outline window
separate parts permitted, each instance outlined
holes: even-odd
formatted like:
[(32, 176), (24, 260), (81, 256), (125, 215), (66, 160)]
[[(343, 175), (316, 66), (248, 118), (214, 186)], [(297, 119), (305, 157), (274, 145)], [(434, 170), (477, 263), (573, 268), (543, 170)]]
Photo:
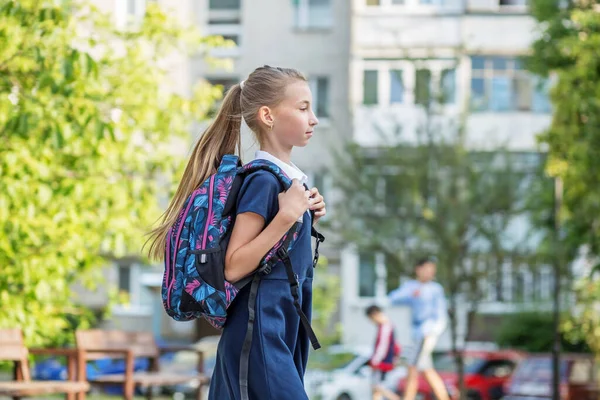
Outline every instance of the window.
[(424, 105), (428, 105), (430, 101), (431, 95), (431, 71), (423, 69), (416, 70), (415, 96), (415, 104)]
[(214, 118), (217, 114), (221, 106), (224, 97), (227, 91), (234, 85), (241, 81), (237, 79), (223, 78), (205, 78), (211, 85), (218, 86), (222, 89), (223, 97), (214, 103), (208, 112), (208, 118)]
[[(331, 186), (331, 175), (325, 170), (321, 170), (311, 174), (310, 186), (318, 188), (321, 195), (327, 200), (329, 196), (329, 189)], [(330, 214), (328, 214), (320, 220), (327, 220)]]
[(118, 304), (115, 308), (115, 313), (123, 315), (128, 313), (150, 315), (152, 308), (152, 303), (155, 296), (141, 281), (143, 269), (141, 265), (124, 260), (118, 260), (115, 265), (116, 269), (117, 287), (120, 294), (127, 294), (128, 304)]
[(487, 377), (498, 378), (506, 378), (510, 376), (515, 368), (515, 363), (509, 360), (491, 360), (485, 366), (480, 374)]
[(124, 292), (128, 294), (132, 293), (131, 286), (131, 273), (132, 269), (130, 265), (118, 265), (118, 284), (119, 292)]
[(235, 43), (236, 46), (240, 45), (239, 44), (239, 35), (222, 35), (223, 39), (228, 40), (229, 40)]
[(379, 6), (380, 4), (380, 0), (366, 0), (366, 5), (369, 6)]
[(390, 70), (390, 103), (402, 103), (403, 101), (404, 88), (402, 76), (402, 70)]
[(373, 105), (378, 104), (378, 71), (374, 70), (365, 70), (363, 78), (363, 104), (368, 105)]
[(145, 14), (146, 8), (146, 0), (115, 0), (116, 25), (119, 27), (124, 28), (133, 21), (133, 22), (141, 20)]
[(329, 98), (330, 96), (329, 92), (330, 88), (329, 83), (329, 79), (326, 77), (318, 77), (310, 79), (309, 83), (313, 96), (313, 109), (317, 117), (326, 118), (330, 116), (329, 106), (330, 102)]
[(225, 93), (234, 85), (240, 82), (236, 79), (222, 78), (206, 78), (206, 79), (211, 85), (220, 86), (222, 87), (223, 93)]
[(332, 26), (333, 18), (331, 0), (293, 0), (295, 12), (295, 26), (304, 29), (311, 28), (328, 28)]
[(239, 10), (240, 8), (240, 1), (242, 0), (210, 0), (209, 3), (209, 9), (212, 10)]
[(441, 74), (440, 89), (441, 95), (440, 104), (451, 104), (455, 103), (456, 99), (456, 73), (455, 69), (444, 69)]
[(499, 5), (502, 6), (516, 6), (523, 7), (527, 6), (527, 0), (499, 0)]
[(520, 111), (529, 111), (545, 113), (550, 112), (550, 104), (548, 100), (548, 85), (546, 81), (534, 76), (523, 69), (518, 59), (507, 57), (487, 57), (475, 56), (471, 58), (472, 66), (471, 93), (471, 108), (476, 111), (492, 111), (497, 112)]
[(396, 215), (401, 204), (401, 200), (400, 200), (405, 189), (398, 185), (398, 177), (394, 175), (387, 175), (383, 177), (383, 181), (385, 186), (385, 192), (384, 203), (388, 213), (392, 215)]
[(539, 289), (540, 291), (539, 296), (540, 300), (548, 300), (552, 298), (553, 285), (554, 281), (552, 271), (548, 268), (543, 268), (539, 274)]
[(523, 302), (525, 297), (525, 281), (524, 274), (520, 271), (516, 271), (513, 273), (512, 292), (512, 300), (515, 302)]
[(359, 297), (374, 297), (377, 278), (376, 269), (375, 258), (375, 254), (371, 254), (359, 253)]

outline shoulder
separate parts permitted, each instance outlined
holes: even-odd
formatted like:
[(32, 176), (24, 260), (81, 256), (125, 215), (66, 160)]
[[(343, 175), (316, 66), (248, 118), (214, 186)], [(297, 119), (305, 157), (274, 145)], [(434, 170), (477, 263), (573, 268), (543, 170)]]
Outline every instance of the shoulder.
[(277, 177), (273, 173), (262, 170), (258, 170), (260, 171), (253, 172), (247, 176), (244, 180), (244, 185), (264, 185), (268, 187), (273, 187), (278, 188), (280, 187), (280, 183)]

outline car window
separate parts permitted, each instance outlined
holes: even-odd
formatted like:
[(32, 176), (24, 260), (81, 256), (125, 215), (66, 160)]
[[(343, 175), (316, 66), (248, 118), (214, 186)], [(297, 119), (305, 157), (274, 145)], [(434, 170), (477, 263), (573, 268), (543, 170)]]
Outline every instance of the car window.
[(515, 367), (515, 363), (510, 360), (491, 360), (485, 365), (482, 371), (482, 375), (487, 377), (498, 378), (504, 378), (509, 377), (512, 373)]
[[(434, 359), (434, 365), (436, 370), (440, 372), (457, 372), (457, 370), (454, 356), (450, 354), (445, 354), (439, 356)], [(464, 365), (464, 369), (465, 373), (470, 374), (477, 373), (485, 362), (483, 358), (469, 356), (463, 357)]]
[(573, 384), (585, 384), (589, 382), (591, 378), (592, 370), (592, 363), (587, 360), (577, 360), (572, 363), (569, 375), (569, 382)]
[[(512, 378), (515, 381), (523, 381), (543, 383), (551, 382), (552, 378), (552, 361), (550, 357), (532, 357), (521, 362)], [(567, 361), (563, 360), (561, 363), (561, 378), (566, 380)]]

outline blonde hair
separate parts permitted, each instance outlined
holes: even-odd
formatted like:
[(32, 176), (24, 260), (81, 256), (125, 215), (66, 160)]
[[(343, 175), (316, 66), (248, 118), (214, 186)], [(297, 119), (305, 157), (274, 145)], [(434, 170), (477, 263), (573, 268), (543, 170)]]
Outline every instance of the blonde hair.
[(243, 118), (261, 145), (264, 128), (258, 117), (258, 110), (263, 106), (276, 107), (285, 97), (285, 90), (288, 85), (297, 81), (306, 81), (305, 77), (296, 69), (266, 66), (255, 69), (243, 83), (243, 87), (238, 83), (229, 89), (213, 122), (201, 136), (194, 148), (176, 192), (167, 209), (161, 216), (159, 225), (148, 233), (150, 245), (148, 253), (151, 259), (160, 260), (164, 256), (167, 234), (175, 222), (185, 201), (208, 177), (216, 172), (222, 158), (225, 154), (236, 154), (241, 155), (241, 118)]

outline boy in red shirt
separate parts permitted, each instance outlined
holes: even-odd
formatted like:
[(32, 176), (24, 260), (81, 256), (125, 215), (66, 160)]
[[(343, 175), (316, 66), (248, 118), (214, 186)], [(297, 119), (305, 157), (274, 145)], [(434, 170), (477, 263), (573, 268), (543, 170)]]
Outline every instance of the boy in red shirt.
[[(400, 353), (400, 347), (395, 341), (393, 325), (387, 316), (380, 307), (373, 305), (367, 308), (366, 313), (370, 320), (378, 326), (378, 331), (375, 344), (375, 348), (369, 364), (373, 370), (373, 400), (382, 400), (384, 392), (387, 398), (389, 398), (388, 391), (383, 389), (380, 385), (384, 380), (387, 372), (393, 370), (397, 359)], [(395, 395), (394, 398), (399, 398)]]

